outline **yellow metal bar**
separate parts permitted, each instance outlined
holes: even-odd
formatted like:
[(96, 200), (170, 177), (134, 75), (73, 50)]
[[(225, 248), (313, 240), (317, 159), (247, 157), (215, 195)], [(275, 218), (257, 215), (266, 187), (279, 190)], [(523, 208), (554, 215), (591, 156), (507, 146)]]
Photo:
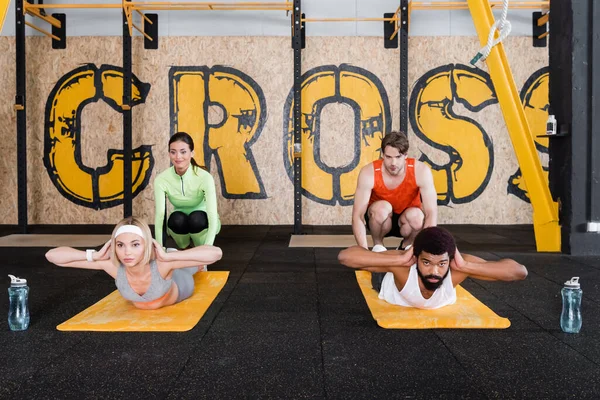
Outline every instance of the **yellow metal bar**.
[(240, 6), (277, 6), (288, 5), (292, 6), (292, 2), (245, 2), (247, 1), (241, 2), (178, 2), (160, 1), (138, 2), (134, 1), (130, 3), (133, 5), (148, 6), (156, 5), (157, 6), (175, 6), (198, 5), (202, 5), (206, 6), (210, 5), (215, 6), (233, 6), (231, 7)]
[(398, 33), (400, 29), (401, 28), (397, 25), (396, 24), (396, 28), (392, 35), (390, 36), (389, 40), (393, 40), (394, 38)]
[(134, 10), (144, 19), (144, 23), (148, 23), (152, 25), (153, 24), (152, 20), (151, 20), (142, 12), (138, 10)]
[(122, 4), (30, 4), (26, 7), (29, 9), (78, 9), (82, 8), (85, 9), (90, 8), (88, 9), (103, 8), (118, 8), (118, 9), (122, 8)]
[[(416, 10), (433, 10), (431, 9), (440, 10), (465, 9), (469, 8), (468, 2), (464, 1), (451, 1), (429, 2), (419, 2), (411, 1), (410, 3), (412, 8)], [(549, 9), (549, 1), (509, 1), (509, 8), (516, 9)], [(503, 5), (502, 1), (492, 1), (488, 3), (492, 7), (498, 7)]]
[(247, 1), (239, 2), (186, 2), (164, 1), (148, 1), (146, 2), (131, 2), (131, 4), (136, 5), (224, 5), (228, 6), (245, 5), (275, 5), (279, 6), (283, 4), (293, 4), (290, 2), (245, 2)]
[(291, 2), (235, 2), (231, 3), (217, 2), (173, 2), (158, 1), (154, 2), (131, 2), (132, 6), (136, 9), (155, 10), (281, 10), (288, 11), (292, 9), (293, 5)]
[(211, 10), (232, 11), (290, 11), (290, 9), (285, 7), (261, 7), (257, 6), (239, 7), (233, 7), (211, 6), (189, 6), (136, 6), (138, 5), (132, 7), (133, 9), (138, 10), (146, 10), (148, 11), (153, 10), (157, 11), (161, 10), (172, 11), (179, 11), (183, 10), (185, 11), (194, 10), (207, 11)]
[(34, 25), (27, 21), (25, 21), (25, 23), (26, 25), (51, 38), (57, 40), (61, 40), (58, 37)]
[[(390, 36), (389, 40), (393, 40), (396, 36), (398, 33), (400, 29), (400, 25), (399, 22), (400, 18), (398, 16), (401, 10), (401, 6), (399, 6), (394, 14), (395, 22), (394, 21), (390, 21), (390, 23), (395, 23), (395, 29), (391, 36)], [(410, 1), (409, 3), (409, 17), (410, 15)]]
[(25, 1), (23, 4), (23, 8), (25, 13), (35, 17), (37, 17), (54, 26), (60, 29), (61, 25), (61, 24), (59, 20), (51, 16), (46, 16), (42, 15), (39, 9), (32, 9), (29, 7), (29, 3)]
[(8, 12), (8, 8), (10, 4), (10, 0), (0, 0), (0, 33), (2, 30), (4, 21)]
[(145, 34), (144, 30), (139, 27), (139, 26), (134, 23), (132, 23), (133, 28), (134, 28), (148, 39), (148, 40), (153, 41), (152, 37), (146, 33)]
[(389, 21), (391, 22), (399, 20), (395, 18), (307, 18), (300, 20), (303, 22), (345, 22), (366, 21)]
[[(489, 71), (514, 149), (525, 180), (533, 209), (533, 220), (537, 251), (560, 251), (560, 228), (558, 224), (558, 207), (551, 197), (548, 185), (544, 177), (540, 160), (535, 145), (506, 55), (503, 44), (499, 44), (493, 47), (490, 54), (486, 60)], [(482, 46), (486, 45), (489, 32), (494, 22), (494, 18), (488, 0), (468, 0), (469, 8)]]
[[(166, 2), (130, 2), (127, 6), (137, 10), (199, 10), (208, 10), (212, 9), (217, 10), (291, 10), (294, 5), (290, 2), (241, 2), (229, 3), (207, 2), (191, 2), (187, 3), (181, 2)], [(27, 9), (109, 9), (123, 8), (123, 4), (108, 3), (110, 4), (100, 3), (94, 4), (28, 4)]]
[[(411, 1), (409, 4), (409, 21), (412, 10), (441, 10), (464, 9), (468, 9), (469, 7), (468, 2), (464, 1), (417, 2)], [(394, 21), (398, 20), (397, 15), (400, 10), (399, 6), (394, 17), (390, 18), (310, 18), (302, 19), (303, 22), (344, 22), (367, 21)], [(518, 1), (520, 2), (509, 1), (509, 8), (524, 9), (540, 9), (549, 7), (549, 1)], [(503, 2), (497, 1), (493, 1), (489, 3), (491, 7), (501, 6)], [(397, 32), (393, 33), (390, 39), (394, 38)]]
[(537, 22), (538, 27), (539, 26), (542, 26), (549, 22), (549, 13), (546, 13), (540, 17)]

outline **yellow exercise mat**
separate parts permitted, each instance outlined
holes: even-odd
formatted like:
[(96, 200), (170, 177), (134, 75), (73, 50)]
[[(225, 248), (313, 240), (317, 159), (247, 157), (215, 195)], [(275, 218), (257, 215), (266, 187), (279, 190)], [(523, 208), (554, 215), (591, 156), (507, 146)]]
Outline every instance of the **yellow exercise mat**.
[(0, 247), (58, 247), (62, 246), (77, 247), (97, 247), (103, 245), (111, 238), (111, 234), (103, 235), (64, 235), (42, 234), (13, 234), (1, 237), (0, 238)]
[[(356, 245), (356, 241), (353, 235), (292, 235), (289, 243), (289, 247), (304, 247), (327, 248), (347, 248)], [(384, 245), (389, 249), (396, 249), (400, 243), (400, 238), (394, 237), (386, 237), (384, 240)], [(368, 246), (372, 248), (373, 244), (371, 235), (367, 235)]]
[(404, 307), (390, 304), (378, 298), (378, 294), (371, 286), (371, 273), (367, 271), (356, 271), (356, 277), (363, 294), (374, 318), (380, 327), (388, 329), (431, 329), (442, 328), (465, 329), (504, 329), (510, 327), (510, 321), (506, 318), (501, 317), (496, 314), (467, 291), (460, 286), (456, 286), (457, 300), (455, 304), (432, 310)]
[(195, 287), (193, 295), (182, 302), (166, 307), (154, 310), (142, 310), (137, 308), (130, 302), (126, 300), (116, 291), (65, 322), (56, 327), (61, 331), (172, 331), (179, 332), (191, 330), (202, 317), (226, 283), (229, 273), (228, 271), (217, 271), (213, 272), (198, 272), (194, 275), (195, 279)]

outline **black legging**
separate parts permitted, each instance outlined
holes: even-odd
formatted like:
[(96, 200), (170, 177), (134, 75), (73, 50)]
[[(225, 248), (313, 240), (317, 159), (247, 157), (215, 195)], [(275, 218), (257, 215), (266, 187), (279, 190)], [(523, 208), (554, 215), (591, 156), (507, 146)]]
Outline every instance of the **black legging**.
[(168, 226), (175, 234), (190, 234), (199, 233), (208, 228), (208, 220), (206, 212), (202, 211), (195, 211), (188, 215), (180, 211), (174, 211), (169, 217), (168, 222)]

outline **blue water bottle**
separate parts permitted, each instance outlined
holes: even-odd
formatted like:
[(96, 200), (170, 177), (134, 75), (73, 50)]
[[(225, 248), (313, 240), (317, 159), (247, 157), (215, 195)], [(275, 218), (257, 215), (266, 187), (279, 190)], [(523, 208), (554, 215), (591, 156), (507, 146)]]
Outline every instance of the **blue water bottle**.
[(25, 279), (18, 278), (12, 275), (8, 275), (11, 279), (11, 285), (8, 290), (10, 305), (9, 303), (8, 322), (9, 326), (12, 331), (22, 331), (27, 329), (29, 325), (30, 319), (28, 304), (28, 298), (29, 288)]
[(581, 308), (582, 292), (579, 282), (579, 277), (574, 277), (565, 283), (561, 291), (562, 297), (561, 328), (565, 333), (577, 333), (580, 331), (582, 324)]

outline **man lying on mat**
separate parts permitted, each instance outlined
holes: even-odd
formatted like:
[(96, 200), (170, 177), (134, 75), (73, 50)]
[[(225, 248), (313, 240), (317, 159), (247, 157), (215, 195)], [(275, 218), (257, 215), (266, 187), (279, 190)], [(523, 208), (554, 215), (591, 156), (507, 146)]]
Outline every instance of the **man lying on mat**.
[(338, 260), (344, 265), (377, 273), (386, 273), (380, 287), (374, 287), (379, 293), (379, 298), (396, 305), (428, 309), (433, 309), (456, 303), (456, 287), (468, 277), (483, 280), (515, 281), (525, 279), (528, 273), (524, 266), (511, 259), (504, 259), (497, 261), (487, 261), (478, 257), (460, 253), (456, 247), (455, 240), (449, 232), (439, 227), (430, 227), (419, 232), (414, 241), (413, 246), (406, 250), (396, 250), (381, 252), (371, 252), (357, 245), (339, 252)]
[(156, 309), (177, 303), (191, 296), (194, 291), (194, 274), (198, 271), (198, 267), (213, 263), (221, 259), (222, 253), (220, 248), (208, 245), (199, 246), (186, 250), (167, 253), (152, 237), (150, 229), (146, 223), (134, 217), (129, 217), (118, 223), (114, 229), (110, 240), (97, 253), (93, 250), (82, 251), (67, 247), (54, 248), (46, 253), (46, 259), (59, 266), (99, 270), (103, 270), (115, 279), (116, 286), (122, 296), (141, 309)]

